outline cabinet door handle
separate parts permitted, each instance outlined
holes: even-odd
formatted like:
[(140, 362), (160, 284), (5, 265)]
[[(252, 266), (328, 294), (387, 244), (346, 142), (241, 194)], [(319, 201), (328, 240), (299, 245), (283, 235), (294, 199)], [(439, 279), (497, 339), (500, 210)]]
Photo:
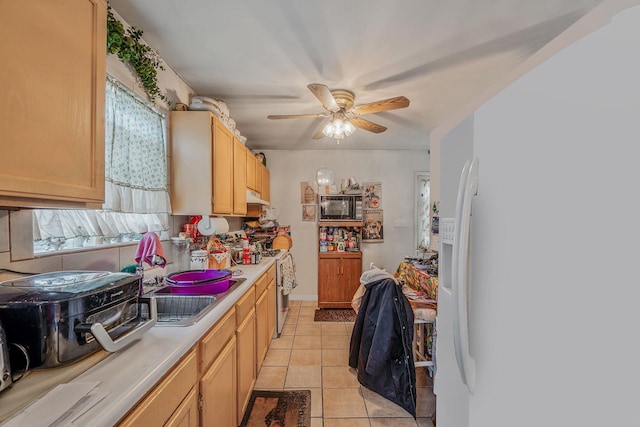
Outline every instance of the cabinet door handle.
[(341, 275), (344, 275), (344, 267), (341, 267)]

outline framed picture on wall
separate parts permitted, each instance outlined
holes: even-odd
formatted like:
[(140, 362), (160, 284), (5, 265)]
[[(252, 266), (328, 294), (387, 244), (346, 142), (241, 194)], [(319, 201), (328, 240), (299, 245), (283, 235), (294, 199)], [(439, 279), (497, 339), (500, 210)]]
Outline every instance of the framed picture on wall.
[(363, 209), (362, 243), (376, 243), (384, 241), (383, 224), (383, 209)]
[(363, 200), (364, 208), (371, 209), (382, 209), (382, 186), (381, 182), (363, 182), (364, 192), (364, 196)]
[(314, 182), (300, 182), (300, 199), (302, 204), (312, 204), (317, 203), (317, 184)]
[(307, 204), (308, 205), (302, 205), (302, 220), (305, 221), (315, 221), (316, 213), (316, 206), (315, 204), (311, 205)]

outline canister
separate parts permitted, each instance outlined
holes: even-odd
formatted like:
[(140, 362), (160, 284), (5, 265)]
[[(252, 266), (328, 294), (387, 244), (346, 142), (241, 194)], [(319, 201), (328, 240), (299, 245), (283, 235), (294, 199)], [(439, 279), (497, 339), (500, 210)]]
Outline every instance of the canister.
[(208, 254), (206, 250), (195, 250), (191, 252), (190, 265), (190, 270), (203, 270), (208, 268), (209, 259)]

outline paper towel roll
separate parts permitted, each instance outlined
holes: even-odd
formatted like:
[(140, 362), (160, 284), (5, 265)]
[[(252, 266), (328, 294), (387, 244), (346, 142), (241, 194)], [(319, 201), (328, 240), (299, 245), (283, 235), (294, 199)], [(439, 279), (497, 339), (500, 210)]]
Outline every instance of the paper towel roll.
[(209, 236), (215, 234), (223, 234), (229, 231), (229, 225), (227, 220), (223, 217), (212, 217), (203, 215), (203, 218), (198, 222), (197, 227), (198, 231), (203, 235)]

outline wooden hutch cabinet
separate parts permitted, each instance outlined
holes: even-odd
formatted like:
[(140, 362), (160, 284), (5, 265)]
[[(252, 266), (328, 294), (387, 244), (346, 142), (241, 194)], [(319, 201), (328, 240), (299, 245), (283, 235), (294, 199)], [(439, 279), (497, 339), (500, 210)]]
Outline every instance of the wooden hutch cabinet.
[[(333, 223), (319, 223), (320, 247), (318, 265), (318, 308), (350, 308), (353, 295), (359, 286), (359, 280), (362, 273), (362, 253), (360, 249), (360, 222), (337, 222)], [(343, 247), (332, 240), (329, 244), (323, 235), (325, 229), (339, 230), (339, 234), (347, 237), (341, 239), (347, 242)], [(353, 242), (349, 248), (349, 241)]]

